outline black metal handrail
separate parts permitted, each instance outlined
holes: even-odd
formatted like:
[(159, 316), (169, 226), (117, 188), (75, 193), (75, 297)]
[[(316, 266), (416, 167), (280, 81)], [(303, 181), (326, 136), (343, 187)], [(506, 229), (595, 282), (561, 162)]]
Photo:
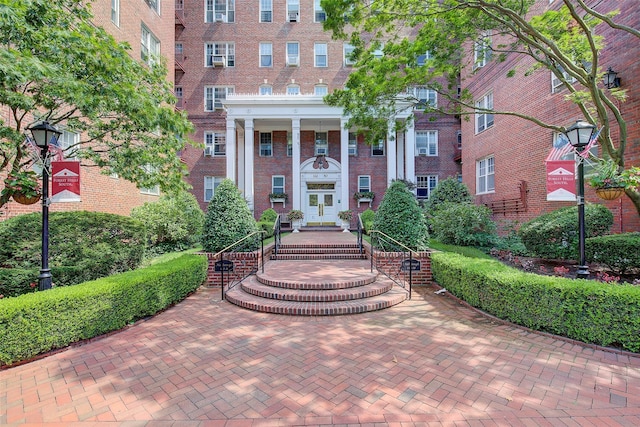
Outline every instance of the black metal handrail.
[(360, 254), (364, 253), (363, 240), (363, 225), (361, 217), (361, 214), (358, 214), (357, 219), (357, 242)]
[(274, 247), (273, 251), (274, 255), (277, 255), (280, 247), (281, 241), (281, 214), (278, 214), (278, 215), (275, 222), (273, 227), (274, 243)]
[[(415, 250), (414, 251), (405, 245), (382, 232), (377, 230), (371, 230), (370, 234), (371, 238), (371, 271), (373, 271), (375, 265), (376, 270), (382, 273), (401, 287), (408, 291), (410, 300), (412, 295), (412, 287), (414, 259)], [(375, 258), (375, 248), (376, 244), (380, 247), (384, 248), (384, 243), (383, 239), (390, 240), (395, 246), (404, 249), (400, 251), (396, 250), (392, 252), (402, 252), (403, 256), (398, 271), (394, 274), (378, 268)], [(406, 277), (408, 270), (408, 283)]]
[[(257, 262), (256, 270), (253, 270), (241, 277), (236, 275), (236, 282), (230, 281), (228, 287), (228, 291), (239, 283), (240, 283), (247, 277), (256, 273), (260, 268), (263, 274), (264, 272), (264, 236), (266, 232), (263, 230), (253, 232), (239, 240), (219, 251), (212, 256), (214, 260), (220, 257), (221, 264), (221, 268), (220, 272), (222, 276), (221, 285), (221, 300), (225, 300), (225, 272), (227, 272), (227, 278), (228, 280), (232, 270), (228, 270), (224, 268), (225, 264), (224, 253), (237, 246), (246, 240), (257, 234), (261, 234), (261, 255)], [(246, 263), (248, 261), (244, 260), (242, 261)]]

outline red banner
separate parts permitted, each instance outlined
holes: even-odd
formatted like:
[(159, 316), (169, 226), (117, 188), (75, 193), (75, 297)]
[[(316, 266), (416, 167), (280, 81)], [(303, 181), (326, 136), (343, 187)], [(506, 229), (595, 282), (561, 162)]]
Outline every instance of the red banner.
[(547, 187), (547, 201), (576, 201), (575, 165), (575, 160), (555, 160), (553, 161), (546, 161)]
[(60, 161), (51, 163), (52, 171), (52, 187), (51, 202), (77, 202), (81, 201), (80, 194), (80, 162), (76, 161)]

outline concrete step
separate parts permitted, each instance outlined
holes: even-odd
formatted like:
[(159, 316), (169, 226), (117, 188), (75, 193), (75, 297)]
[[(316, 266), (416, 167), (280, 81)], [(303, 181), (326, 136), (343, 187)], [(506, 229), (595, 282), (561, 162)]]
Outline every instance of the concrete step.
[(360, 253), (352, 254), (329, 253), (321, 254), (280, 254), (271, 256), (271, 260), (337, 260), (341, 259), (346, 260), (360, 260), (367, 259), (366, 254), (358, 254)]

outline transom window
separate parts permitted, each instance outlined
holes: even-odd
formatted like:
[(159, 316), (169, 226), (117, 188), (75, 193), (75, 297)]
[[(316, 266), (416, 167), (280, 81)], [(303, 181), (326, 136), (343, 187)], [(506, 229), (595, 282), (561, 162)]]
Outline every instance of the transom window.
[(260, 67), (273, 67), (272, 54), (272, 43), (260, 43)]
[(371, 190), (371, 177), (367, 175), (361, 175), (359, 176), (358, 177), (358, 192), (362, 193), (363, 192), (370, 192)]
[(480, 194), (492, 192), (495, 190), (494, 177), (495, 172), (494, 167), (494, 157), (489, 157), (478, 161), (476, 165), (477, 181), (477, 193)]
[(273, 154), (272, 133), (268, 132), (260, 132), (259, 136), (260, 144), (260, 156), (265, 157), (271, 157)]
[(315, 132), (315, 156), (322, 155), (328, 155), (328, 137), (327, 132)]
[(205, 144), (205, 156), (224, 156), (226, 153), (226, 134), (219, 132), (204, 132)]
[(225, 67), (233, 67), (235, 64), (235, 43), (228, 43), (223, 42), (219, 43), (205, 43), (205, 67), (216, 67), (220, 66)]
[(204, 201), (209, 202), (213, 197), (215, 193), (215, 189), (220, 185), (224, 178), (222, 177), (208, 176), (204, 176)]
[(315, 43), (314, 48), (315, 63), (315, 67), (328, 67), (328, 62), (327, 43)]
[(141, 30), (141, 59), (150, 66), (152, 66), (158, 62), (160, 55), (160, 42), (146, 26), (142, 25)]
[[(476, 118), (476, 133), (481, 132), (490, 127), (494, 126), (494, 114), (487, 112), (478, 112), (475, 114)], [(480, 100), (476, 102), (476, 108), (481, 109), (493, 110), (493, 93), (488, 93)]]
[(205, 111), (213, 111), (217, 109), (223, 109), (222, 100), (226, 99), (228, 94), (234, 93), (234, 87), (229, 87), (207, 86), (204, 88), (205, 92)]
[(417, 195), (418, 199), (425, 199), (429, 198), (432, 191), (437, 186), (438, 180), (437, 175), (422, 175), (420, 176), (416, 176), (416, 187)]
[(416, 132), (416, 151), (418, 155), (433, 156), (438, 156), (438, 135), (437, 131), (433, 130), (431, 131), (420, 131)]
[(259, 0), (260, 2), (260, 22), (272, 22), (273, 8), (272, 4), (272, 0)]

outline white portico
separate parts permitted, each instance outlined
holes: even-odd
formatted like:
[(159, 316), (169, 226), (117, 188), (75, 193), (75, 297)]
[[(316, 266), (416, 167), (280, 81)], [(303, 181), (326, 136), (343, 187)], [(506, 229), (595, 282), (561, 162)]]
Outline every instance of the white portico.
[[(355, 186), (349, 183), (350, 176), (358, 175), (357, 171), (350, 171), (349, 130), (345, 128), (347, 119), (343, 116), (341, 108), (327, 106), (320, 95), (252, 95), (230, 94), (223, 102), (226, 112), (226, 177), (234, 181), (247, 199), (252, 210), (256, 205), (256, 197), (264, 198), (267, 194), (256, 194), (256, 187), (262, 185), (268, 171), (256, 167), (256, 152), (262, 157), (261, 141), (256, 141), (264, 132), (287, 131), (288, 144), (286, 156), (274, 152), (271, 165), (287, 163), (290, 180), (286, 185), (289, 195), (288, 209), (303, 210), (305, 224), (338, 224), (337, 212), (349, 209)], [(380, 159), (386, 168), (386, 186), (395, 178), (414, 177), (415, 134), (412, 126), (408, 131), (396, 137), (395, 133), (387, 138), (385, 154), (386, 159)], [(301, 134), (306, 131), (313, 131), (317, 133), (340, 132), (339, 151), (335, 146), (325, 152), (311, 149), (312, 141), (306, 141), (307, 146), (302, 150)]]

